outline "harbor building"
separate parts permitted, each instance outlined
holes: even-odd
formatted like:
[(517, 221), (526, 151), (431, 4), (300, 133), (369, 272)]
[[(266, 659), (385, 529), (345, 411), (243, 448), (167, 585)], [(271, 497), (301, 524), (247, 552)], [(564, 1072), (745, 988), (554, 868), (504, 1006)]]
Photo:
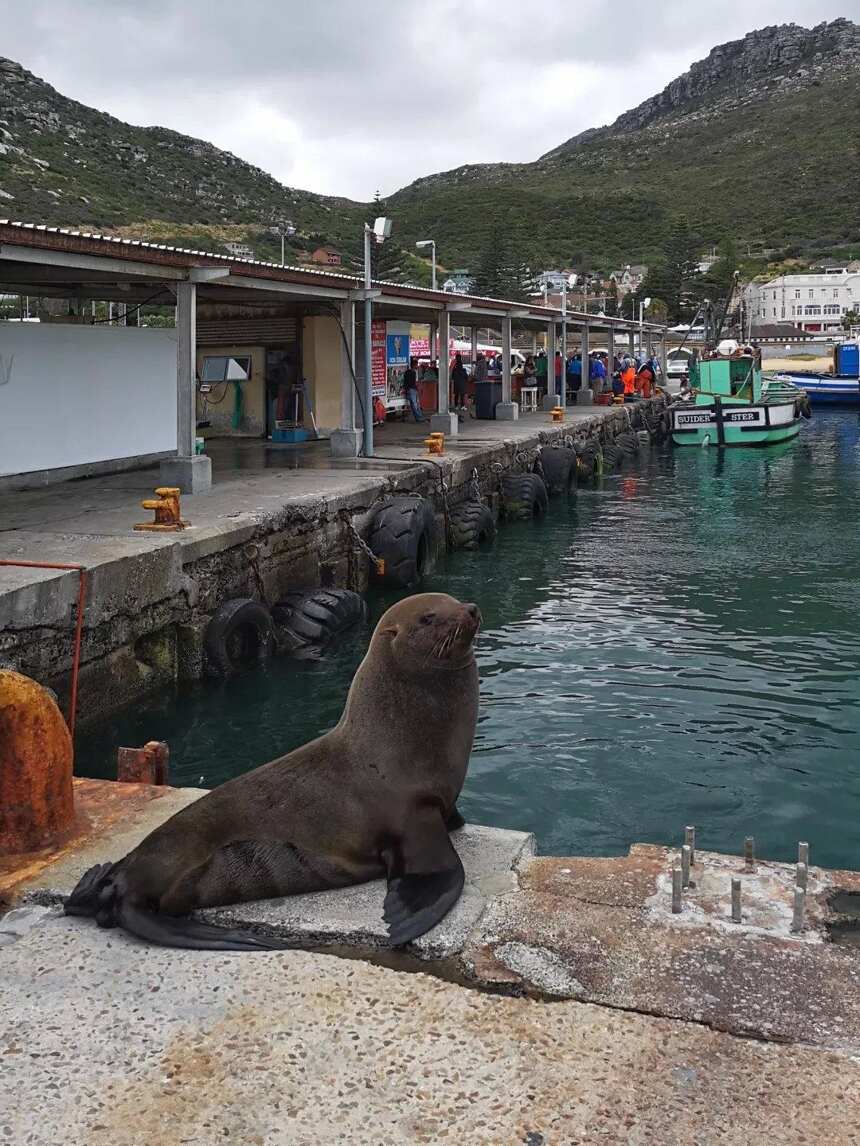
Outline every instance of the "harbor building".
[(744, 296), (754, 335), (760, 327), (784, 324), (810, 334), (832, 336), (842, 334), (842, 317), (860, 308), (860, 272), (842, 267), (827, 268), (820, 272), (778, 276), (765, 283), (751, 282), (745, 289)]

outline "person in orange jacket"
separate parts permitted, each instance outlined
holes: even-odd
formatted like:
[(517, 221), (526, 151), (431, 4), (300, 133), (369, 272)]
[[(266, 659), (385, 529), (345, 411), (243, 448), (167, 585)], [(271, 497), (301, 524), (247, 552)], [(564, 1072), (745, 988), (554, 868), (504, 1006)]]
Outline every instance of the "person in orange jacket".
[(635, 391), (635, 383), (636, 375), (634, 366), (632, 362), (626, 361), (621, 372), (621, 380), (623, 384), (625, 398), (629, 395), (633, 395)]

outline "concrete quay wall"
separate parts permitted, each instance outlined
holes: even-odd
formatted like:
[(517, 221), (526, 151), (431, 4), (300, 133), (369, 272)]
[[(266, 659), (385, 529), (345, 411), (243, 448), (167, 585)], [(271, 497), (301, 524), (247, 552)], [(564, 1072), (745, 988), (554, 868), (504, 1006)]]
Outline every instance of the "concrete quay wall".
[[(430, 465), (422, 443), (414, 438), (383, 446), (375, 459), (347, 471), (334, 464), (279, 471), (265, 470), (217, 485), (207, 494), (182, 500), (191, 528), (175, 534), (133, 534), (128, 523), (146, 517), (134, 498), (83, 514), (81, 524), (67, 529), (62, 518), (49, 527), (10, 532), (0, 540), (0, 558), (78, 562), (88, 569), (81, 654), (78, 711), (81, 722), (102, 717), (171, 682), (199, 678), (204, 672), (203, 636), (211, 616), (230, 597), (252, 597), (273, 604), (291, 590), (320, 587), (367, 589), (370, 566), (347, 523), (366, 536), (377, 502), (398, 494), (415, 493), (430, 499), (442, 523), (442, 480), (449, 507), (473, 495), (475, 470), (483, 499), (497, 510), (500, 474), (531, 470), (540, 448), (567, 434), (580, 442), (596, 437), (605, 441), (630, 428), (630, 407), (581, 410), (559, 426), (546, 419), (463, 425), (461, 439), (449, 439), (445, 454)], [(0, 663), (22, 672), (53, 688), (65, 706), (70, 685), (78, 582), (77, 572), (0, 567)], [(48, 507), (61, 503), (66, 491), (55, 487), (41, 504)], [(96, 503), (103, 478), (85, 484)], [(641, 407), (661, 407), (660, 398)]]

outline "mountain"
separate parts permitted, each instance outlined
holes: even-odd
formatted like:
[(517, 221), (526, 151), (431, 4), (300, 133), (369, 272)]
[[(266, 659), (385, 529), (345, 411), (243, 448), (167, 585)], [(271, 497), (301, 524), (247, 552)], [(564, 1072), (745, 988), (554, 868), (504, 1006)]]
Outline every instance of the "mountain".
[(28, 221), (81, 226), (190, 245), (216, 246), (226, 241), (248, 239), (272, 253), (281, 243), (270, 231), (279, 220), (290, 218), (302, 232), (298, 245), (312, 246), (325, 241), (339, 242), (353, 233), (356, 204), (283, 186), (269, 174), (210, 144), (160, 127), (136, 127), (67, 98), (15, 62), (0, 57), (0, 214)]
[(764, 28), (715, 49), (657, 95), (622, 115), (610, 126), (583, 132), (529, 165), (472, 165), (422, 179), (391, 196), (385, 205), (409, 239), (420, 231), (436, 237), (443, 261), (453, 249), (459, 262), (475, 260), (484, 240), (500, 224), (532, 253), (532, 261), (601, 263), (623, 259), (648, 261), (666, 240), (673, 216), (685, 212), (705, 244), (725, 237), (768, 248), (860, 242), (856, 189), (860, 175), (860, 26), (842, 18), (809, 30), (793, 25)]
[[(660, 92), (607, 126), (580, 133), (532, 163), (471, 165), (418, 180), (378, 205), (394, 218), (397, 238), (405, 247), (429, 234), (436, 239), (442, 266), (474, 264), (492, 234), (510, 234), (533, 265), (565, 263), (598, 266), (625, 261), (649, 261), (664, 245), (677, 215), (686, 214), (703, 245), (728, 237), (761, 248), (813, 250), (860, 244), (856, 189), (860, 181), (860, 26), (844, 18), (808, 29), (793, 24), (764, 28), (717, 48)], [(87, 227), (217, 249), (229, 240), (246, 240), (264, 257), (275, 254), (272, 224), (286, 215), (297, 225), (296, 250), (329, 241), (343, 251), (356, 249), (361, 220), (373, 207), (283, 187), (268, 174), (209, 144), (159, 127), (135, 127), (64, 97), (13, 61), (0, 59), (0, 213), (26, 220)]]

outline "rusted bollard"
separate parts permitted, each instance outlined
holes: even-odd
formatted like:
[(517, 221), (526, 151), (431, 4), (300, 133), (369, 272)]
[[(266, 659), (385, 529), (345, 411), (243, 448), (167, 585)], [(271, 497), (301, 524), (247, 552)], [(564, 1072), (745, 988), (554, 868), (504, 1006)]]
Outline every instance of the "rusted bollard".
[(166, 742), (150, 741), (141, 748), (119, 747), (117, 751), (117, 780), (123, 782), (157, 785), (164, 785), (168, 784), (169, 750)]
[(74, 813), (72, 780), (73, 758), (72, 741), (66, 722), (52, 696), (34, 680), (11, 670), (0, 670), (0, 854), (12, 855), (34, 851), (59, 843), (73, 825)]

